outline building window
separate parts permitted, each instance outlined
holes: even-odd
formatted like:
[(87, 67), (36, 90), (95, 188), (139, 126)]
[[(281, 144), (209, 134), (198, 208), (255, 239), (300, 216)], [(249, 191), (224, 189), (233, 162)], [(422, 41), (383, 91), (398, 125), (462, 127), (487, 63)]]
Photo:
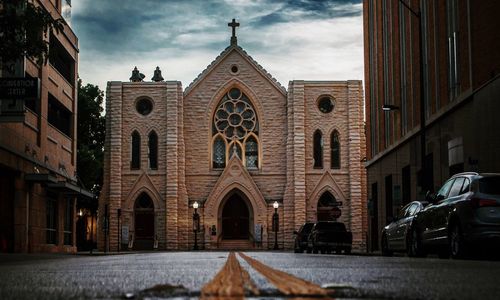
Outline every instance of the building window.
[[(25, 107), (32, 111), (33, 113), (38, 114), (39, 114), (39, 107), (40, 103), (39, 99), (35, 98), (25, 98)], [(32, 79), (36, 78), (31, 76), (30, 76), (26, 71), (25, 74), (25, 78)]]
[(152, 131), (149, 135), (149, 140), (148, 144), (149, 152), (149, 163), (150, 169), (157, 169), (158, 167), (158, 137), (155, 131)]
[(249, 169), (254, 169), (258, 168), (258, 144), (256, 139), (254, 136), (250, 136), (246, 139), (245, 146), (245, 155), (246, 167)]
[[(228, 161), (235, 153), (243, 162), (243, 164), (249, 168), (258, 168), (259, 125), (256, 112), (249, 98), (238, 88), (232, 88), (221, 99), (217, 107), (213, 118), (212, 129), (212, 168), (224, 168)], [(245, 152), (245, 156), (241, 155)]]
[(75, 84), (75, 61), (72, 57), (64, 47), (58, 40), (56, 36), (52, 35), (51, 34), (49, 44), (49, 61), (50, 63), (68, 83), (72, 86)]
[(47, 102), (48, 108), (47, 119), (50, 124), (56, 128), (61, 132), (67, 136), (71, 138), (72, 136), (72, 117), (73, 115), (71, 111), (69, 110), (61, 103), (52, 94), (48, 93), (48, 104)]
[(221, 135), (217, 135), (215, 139), (214, 138), (212, 153), (212, 167), (216, 169), (225, 167), (226, 159), (226, 144), (224, 140)]
[(150, 100), (146, 98), (141, 98), (143, 99), (139, 99), (136, 103), (136, 109), (138, 113), (145, 116), (151, 113), (153, 109), (153, 105), (151, 101)]
[(316, 130), (313, 137), (313, 152), (314, 164), (314, 168), (322, 168), (323, 166), (323, 144), (322, 135), (320, 130)]
[(57, 244), (57, 204), (56, 195), (47, 193), (46, 202), (46, 244)]
[(131, 163), (131, 169), (140, 169), (140, 147), (141, 149), (140, 143), (141, 137), (140, 139), (140, 134), (136, 131), (135, 130), (132, 134), (132, 144)]
[(459, 68), (458, 37), (459, 22), (458, 18), (459, 14), (458, 7), (458, 0), (450, 0), (446, 2), (446, 7), (447, 11), (446, 15), (447, 19), (448, 51), (448, 77), (450, 92), (450, 101), (454, 100), (458, 96), (459, 90)]
[(73, 234), (72, 236), (73, 230), (73, 199), (67, 197), (66, 202), (64, 221), (64, 245), (72, 245), (73, 241)]
[(340, 146), (339, 135), (337, 131), (336, 130), (332, 132), (331, 139), (331, 168), (334, 169), (340, 169)]
[(334, 108), (334, 101), (332, 97), (330, 96), (323, 96), (319, 98), (318, 103), (318, 109), (323, 113), (330, 113)]

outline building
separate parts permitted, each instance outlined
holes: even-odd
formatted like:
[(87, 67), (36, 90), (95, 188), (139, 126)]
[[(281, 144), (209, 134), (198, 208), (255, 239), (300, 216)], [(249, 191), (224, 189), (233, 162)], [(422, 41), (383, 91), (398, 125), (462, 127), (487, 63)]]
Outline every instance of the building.
[[(75, 228), (77, 197), (92, 197), (92, 194), (77, 185), (76, 174), (76, 119), (77, 95), (78, 40), (68, 24), (65, 23), (63, 31), (50, 33), (46, 38), (49, 43), (49, 59), (46, 65), (39, 66), (29, 59), (23, 57), (9, 72), (6, 63), (0, 73), (0, 80), (5, 80), (9, 77), (17, 77), (16, 80), (26, 80), (39, 84), (39, 94), (31, 98), (8, 99), (2, 94), (0, 136), (0, 252), (76, 252)], [(36, 5), (41, 5), (56, 19), (64, 16), (66, 23), (69, 22), (70, 10), (69, 1), (54, 0), (35, 1)], [(14, 121), (10, 109), (17, 107), (20, 102), (20, 112)]]
[(365, 76), (366, 92), (367, 160), (370, 247), (373, 251), (378, 248), (381, 230), (402, 205), (410, 201), (424, 199), (428, 190), (435, 190), (448, 178), (455, 173), (465, 171), (500, 172), (500, 161), (495, 157), (500, 150), (500, 141), (495, 130), (500, 128), (500, 120), (496, 115), (500, 108), (500, 51), (499, 20), (500, 2), (491, 0), (483, 1), (451, 0), (433, 1), (364, 0)]
[[(278, 246), (289, 249), (293, 247), (294, 232), (306, 221), (331, 220), (340, 212), (338, 220), (344, 222), (354, 235), (354, 247), (362, 250), (365, 246), (366, 223), (362, 223), (366, 213), (365, 174), (361, 161), (365, 152), (361, 81), (290, 81), (287, 90), (238, 45), (232, 20), (233, 34), (230, 44), (184, 91), (179, 81), (163, 81), (158, 67), (151, 82), (143, 82), (144, 76), (135, 68), (130, 82), (108, 81), (106, 108), (106, 132), (104, 182), (99, 203), (99, 234), (98, 245), (101, 250), (140, 249), (191, 249), (195, 244), (204, 249), (270, 247), (274, 246), (273, 205), (277, 201), (279, 218)], [(195, 212), (199, 215), (200, 231), (195, 230), (198, 218), (193, 221), (195, 202), (200, 206)]]

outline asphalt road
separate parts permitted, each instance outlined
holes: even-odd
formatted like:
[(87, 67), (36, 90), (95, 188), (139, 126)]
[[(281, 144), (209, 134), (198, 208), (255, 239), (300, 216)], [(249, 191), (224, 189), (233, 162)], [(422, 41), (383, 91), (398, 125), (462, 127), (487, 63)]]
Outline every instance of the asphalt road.
[[(57, 299), (80, 298), (133, 298), (138, 299), (152, 297), (167, 298), (171, 297), (190, 298), (197, 298), (203, 286), (212, 280), (227, 261), (228, 252), (159, 252), (113, 255), (50, 255), (0, 254), (0, 299)], [(249, 256), (270, 267), (328, 288), (336, 298), (407, 299), (500, 299), (500, 261), (454, 260), (433, 258), (383, 257), (376, 256), (297, 254), (282, 252), (244, 252)], [(241, 256), (236, 255), (241, 267), (246, 270), (261, 292), (260, 298), (279, 298), (280, 292), (267, 279), (249, 265)]]

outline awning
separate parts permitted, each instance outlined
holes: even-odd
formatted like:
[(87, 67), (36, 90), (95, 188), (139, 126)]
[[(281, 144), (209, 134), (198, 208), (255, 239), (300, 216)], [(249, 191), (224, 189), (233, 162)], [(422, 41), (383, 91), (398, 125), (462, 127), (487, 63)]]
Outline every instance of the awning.
[(57, 178), (54, 176), (50, 174), (42, 173), (32, 173), (30, 174), (25, 174), (24, 179), (24, 180), (29, 182), (46, 183), (57, 183)]
[(91, 192), (77, 185), (70, 182), (64, 181), (58, 181), (60, 182), (51, 183), (47, 183), (47, 187), (56, 190), (65, 194), (71, 195), (80, 196), (91, 199), (94, 199), (94, 194)]

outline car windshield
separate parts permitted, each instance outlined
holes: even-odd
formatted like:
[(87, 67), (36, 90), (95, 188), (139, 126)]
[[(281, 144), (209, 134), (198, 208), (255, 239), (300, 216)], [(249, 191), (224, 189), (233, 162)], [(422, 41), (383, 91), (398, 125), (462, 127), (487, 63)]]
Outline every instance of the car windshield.
[(345, 226), (343, 223), (335, 222), (321, 222), (317, 223), (315, 228), (318, 230), (324, 230), (341, 231), (345, 231)]
[(479, 191), (482, 193), (494, 195), (500, 195), (500, 176), (492, 176), (490, 177), (484, 177), (480, 179), (479, 180)]

